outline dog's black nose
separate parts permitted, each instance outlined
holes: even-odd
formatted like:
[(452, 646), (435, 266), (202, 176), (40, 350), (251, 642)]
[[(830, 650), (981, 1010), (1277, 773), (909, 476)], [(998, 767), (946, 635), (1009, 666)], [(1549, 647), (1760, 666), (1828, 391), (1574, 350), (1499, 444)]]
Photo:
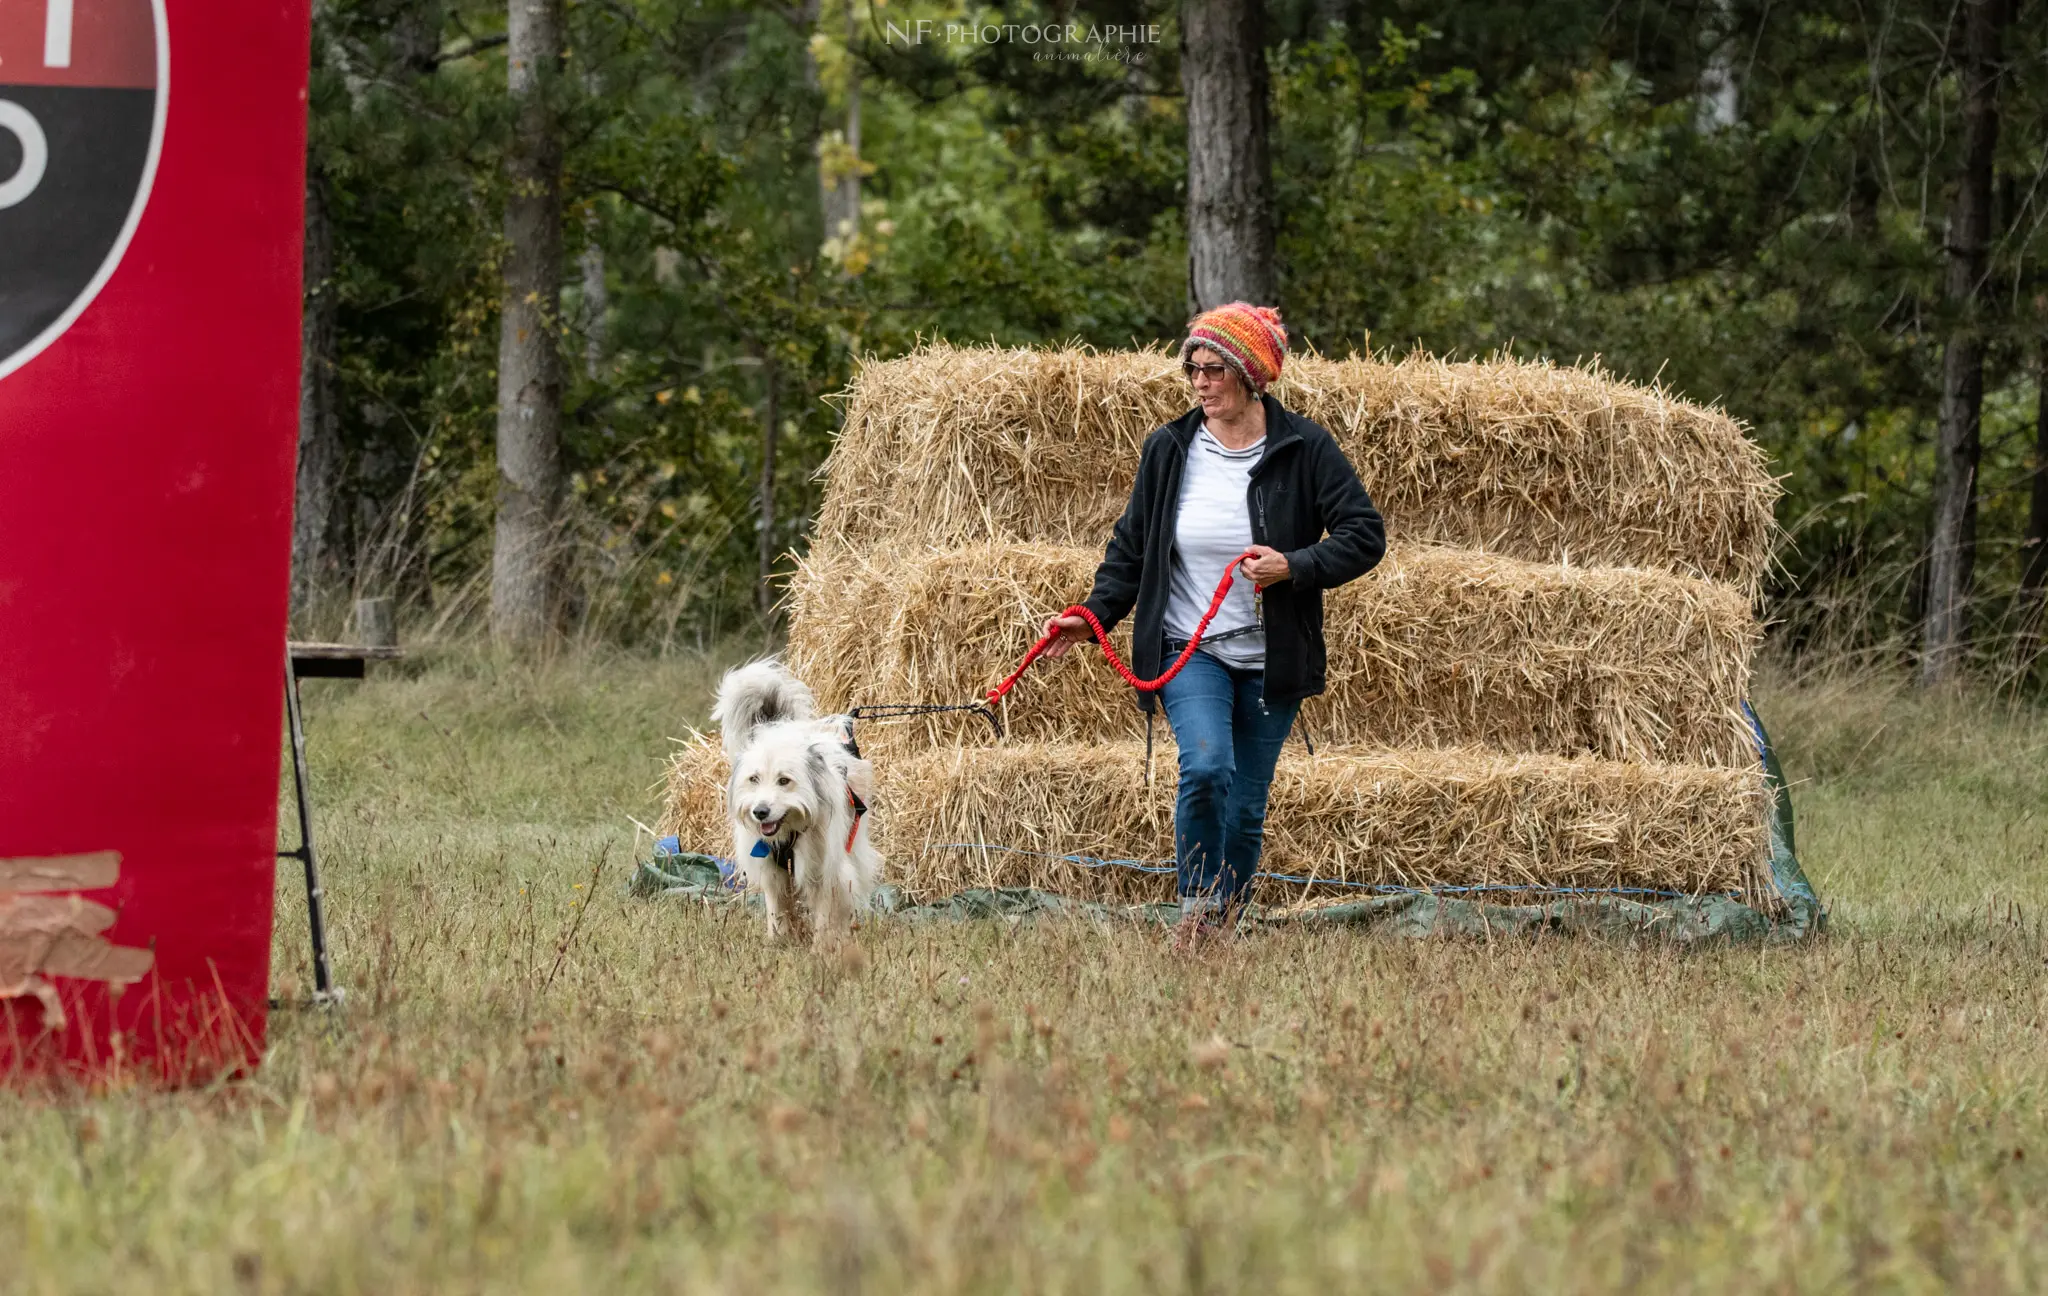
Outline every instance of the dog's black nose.
[(754, 818), (758, 821), (765, 821), (769, 818), (770, 812), (769, 808), (764, 805), (758, 805), (753, 808), (751, 812)]

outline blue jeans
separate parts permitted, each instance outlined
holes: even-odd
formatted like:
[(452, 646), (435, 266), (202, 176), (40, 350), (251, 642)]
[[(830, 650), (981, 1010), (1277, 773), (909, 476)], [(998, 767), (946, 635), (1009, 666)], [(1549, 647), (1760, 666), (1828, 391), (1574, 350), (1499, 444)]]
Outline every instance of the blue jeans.
[(1268, 793), (1277, 761), (1298, 709), (1298, 701), (1262, 706), (1263, 670), (1233, 668), (1200, 649), (1160, 692), (1179, 752), (1179, 781), (1174, 824), (1178, 885), (1183, 911), (1228, 910), (1242, 902), (1259, 862)]

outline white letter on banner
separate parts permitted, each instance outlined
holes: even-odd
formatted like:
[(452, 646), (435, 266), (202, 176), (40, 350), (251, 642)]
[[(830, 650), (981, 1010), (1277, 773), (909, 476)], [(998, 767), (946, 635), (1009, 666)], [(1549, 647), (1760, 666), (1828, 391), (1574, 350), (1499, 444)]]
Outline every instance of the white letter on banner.
[(22, 156), (13, 176), (0, 183), (0, 210), (12, 207), (27, 199), (37, 188), (44, 175), (48, 158), (47, 140), (36, 118), (26, 109), (12, 101), (0, 100), (0, 130), (10, 131), (19, 142)]
[(43, 61), (46, 68), (68, 68), (71, 64), (73, 17), (73, 0), (46, 0), (46, 24)]

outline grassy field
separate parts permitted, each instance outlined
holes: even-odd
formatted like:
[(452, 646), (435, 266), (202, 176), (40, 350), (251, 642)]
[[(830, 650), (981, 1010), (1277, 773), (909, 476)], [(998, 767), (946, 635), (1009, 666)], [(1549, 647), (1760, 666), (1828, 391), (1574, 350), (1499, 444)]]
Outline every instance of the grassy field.
[[(1190, 966), (1136, 928), (870, 925), (843, 964), (765, 946), (750, 914), (625, 898), (635, 817), (651, 821), (665, 739), (704, 719), (710, 664), (591, 658), (528, 670), (452, 653), (367, 682), (308, 686), (311, 750), (345, 1012), (276, 1014), (269, 1061), (253, 1080), (180, 1095), (0, 1096), (0, 1288), (9, 1291), (569, 1292), (667, 1290), (1308, 1292), (1367, 1289), (2033, 1288), (2048, 1269), (2048, 1128), (2042, 908), (2048, 904), (2048, 719), (1969, 703), (1932, 703), (1881, 683), (1773, 685), (1759, 699), (1796, 786), (1802, 856), (1833, 913), (1833, 936), (1797, 950), (1639, 951), (1587, 942), (1394, 942), (1338, 932), (1268, 932)], [(277, 981), (304, 990), (303, 901), (290, 877), (281, 880)]]

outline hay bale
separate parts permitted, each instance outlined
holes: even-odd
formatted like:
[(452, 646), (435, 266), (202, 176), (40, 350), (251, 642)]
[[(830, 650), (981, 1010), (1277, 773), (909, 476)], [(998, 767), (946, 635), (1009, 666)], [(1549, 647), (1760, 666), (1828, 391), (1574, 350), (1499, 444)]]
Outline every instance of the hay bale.
[[(1351, 458), (1398, 539), (1466, 547), (1542, 562), (1657, 568), (1757, 588), (1776, 539), (1772, 511), (1779, 489), (1761, 451), (1727, 414), (1615, 379), (1598, 369), (1500, 360), (1454, 364), (1419, 354), (1403, 360), (1293, 358), (1274, 394), (1286, 405), (1327, 426)], [(858, 550), (885, 545), (950, 548), (974, 542), (1019, 541), (1096, 548), (1104, 543), (1130, 489), (1144, 436), (1193, 407), (1172, 353), (965, 348), (933, 343), (903, 358), (865, 364), (846, 393), (843, 434), (825, 466), (827, 485), (816, 537)]]
[[(1355, 893), (1343, 885), (1641, 887), (1692, 893), (1735, 890), (1759, 897), (1767, 841), (1762, 784), (1756, 770), (1503, 754), (1478, 750), (1324, 751), (1314, 758), (1293, 751), (1280, 762), (1270, 798), (1262, 870), (1319, 879), (1312, 888), (1262, 881), (1261, 897), (1269, 902)], [(1142, 744), (1014, 744), (897, 753), (878, 761), (874, 831), (890, 879), (920, 899), (934, 899), (968, 886), (1030, 886), (1088, 898), (1129, 902), (1168, 899), (1175, 889), (1171, 875), (1089, 867), (1044, 856), (1071, 854), (1155, 861), (1171, 857), (1174, 764), (1169, 747), (1148, 786), (1141, 781)], [(726, 763), (715, 741), (703, 737), (681, 748), (670, 763), (664, 832), (678, 832), (687, 848), (723, 853), (731, 848), (720, 810)], [(954, 843), (988, 843), (1046, 854), (938, 848)]]
[[(1760, 631), (1747, 601), (1730, 586), (1655, 571), (1548, 566), (1456, 549), (1399, 545), (1373, 574), (1324, 594), (1329, 690), (1305, 705), (1301, 722), (1318, 744), (1430, 748), (1485, 747), (1506, 751), (1747, 767), (1754, 759), (1739, 708)], [(1019, 662), (1049, 617), (1087, 594), (1100, 551), (1010, 542), (887, 557), (820, 546), (804, 559), (793, 582), (789, 659), (830, 710), (864, 703), (975, 700)], [(1092, 644), (1058, 661), (1039, 661), (1005, 702), (1005, 725), (1018, 738), (1055, 741), (1132, 738), (1143, 732), (1131, 691)], [(978, 720), (947, 716), (863, 730), (888, 749), (972, 740)], [(1129, 620), (1111, 636), (1129, 660)]]

